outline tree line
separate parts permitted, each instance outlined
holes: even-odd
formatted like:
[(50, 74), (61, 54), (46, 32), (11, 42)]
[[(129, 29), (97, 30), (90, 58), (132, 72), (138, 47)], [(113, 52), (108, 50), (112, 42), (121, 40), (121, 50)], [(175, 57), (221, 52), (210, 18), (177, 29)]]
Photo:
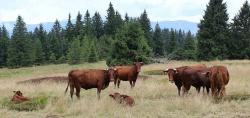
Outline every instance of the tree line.
[(228, 23), (228, 17), (226, 5), (222, 0), (210, 0), (202, 20), (198, 26), (200, 31), (194, 36), (190, 31), (186, 32), (182, 30), (170, 29), (165, 28), (161, 29), (158, 23), (152, 29), (146, 10), (138, 17), (129, 17), (127, 13), (123, 19), (119, 12), (114, 9), (112, 3), (109, 4), (105, 21), (97, 11), (91, 16), (88, 9), (83, 16), (79, 11), (76, 17), (76, 21), (72, 22), (71, 14), (69, 14), (66, 28), (63, 28), (57, 19), (49, 32), (45, 31), (41, 23), (34, 31), (30, 32), (27, 31), (26, 25), (22, 17), (18, 15), (11, 37), (9, 35), (4, 25), (0, 28), (0, 67), (5, 67), (14, 68), (26, 66), (49, 64), (57, 64), (62, 63), (77, 64), (85, 62), (95, 62), (101, 60), (106, 60), (107, 65), (119, 65), (128, 64), (134, 61), (142, 61), (146, 63), (151, 63), (153, 58), (163, 57), (161, 58), (171, 57), (172, 59), (183, 60), (202, 60), (225, 59), (249, 59), (250, 55), (250, 24), (250, 8), (247, 0), (234, 18), (232, 23)]

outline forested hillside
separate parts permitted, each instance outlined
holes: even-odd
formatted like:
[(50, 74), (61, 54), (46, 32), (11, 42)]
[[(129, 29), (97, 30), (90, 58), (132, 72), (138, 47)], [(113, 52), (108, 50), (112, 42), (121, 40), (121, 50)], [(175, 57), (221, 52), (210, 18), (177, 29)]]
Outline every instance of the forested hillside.
[(74, 23), (69, 13), (66, 28), (62, 28), (58, 20), (55, 20), (53, 27), (48, 33), (41, 24), (32, 32), (28, 32), (24, 19), (20, 16), (17, 17), (16, 22), (11, 37), (9, 37), (9, 33), (3, 24), (0, 28), (0, 67), (16, 68), (26, 66), (49, 64), (57, 64), (62, 63), (77, 64), (85, 62), (94, 62), (105, 59), (108, 65), (117, 65), (128, 64), (134, 61), (142, 61), (146, 63), (151, 63), (154, 58), (168, 58), (178, 60), (203, 60), (226, 59), (250, 59), (250, 8), (247, 0), (234, 18), (230, 24), (229, 21), (226, 4), (221, 0), (210, 0), (202, 20), (199, 25), (199, 30), (197, 34), (193, 34), (182, 30), (166, 29), (161, 29), (158, 23), (152, 28), (151, 23), (146, 10), (142, 11), (141, 15), (137, 17), (131, 17), (127, 13), (123, 19), (120, 14), (110, 2), (105, 19), (97, 12), (91, 15), (87, 9), (84, 14), (80, 10)]

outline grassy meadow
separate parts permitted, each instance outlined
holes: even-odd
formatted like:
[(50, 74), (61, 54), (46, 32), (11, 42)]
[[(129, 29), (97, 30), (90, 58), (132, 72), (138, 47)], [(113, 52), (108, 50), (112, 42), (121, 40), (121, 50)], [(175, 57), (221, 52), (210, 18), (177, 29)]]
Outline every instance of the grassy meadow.
[[(66, 76), (71, 69), (82, 68), (98, 68), (102, 69), (106, 68), (105, 62), (101, 61), (101, 62), (91, 64), (87, 63), (78, 65), (70, 65), (66, 64), (56, 65), (51, 65), (31, 67), (15, 69), (0, 69), (0, 118), (46, 118), (44, 117), (56, 118), (66, 117), (67, 118), (90, 118), (94, 117), (103, 118), (157, 118), (164, 118), (201, 117), (209, 118), (220, 117), (232, 118), (245, 117), (250, 117), (250, 60), (233, 61), (229, 61), (224, 61), (201, 62), (179, 61), (172, 61), (166, 64), (156, 64), (144, 65), (140, 74), (150, 76), (150, 79), (137, 81), (134, 89), (130, 89), (129, 82), (121, 81), (120, 89), (114, 88), (113, 81), (109, 87), (101, 92), (101, 99), (97, 100), (96, 89), (85, 90), (81, 88), (81, 99), (77, 100), (75, 94), (73, 100), (70, 99), (69, 92), (64, 96), (64, 91), (66, 87), (66, 83), (60, 83), (44, 82), (40, 84), (16, 84), (16, 82), (40, 77), (61, 76)], [(151, 75), (156, 70), (160, 70), (171, 67), (176, 67), (186, 65), (191, 65), (204, 62), (207, 66), (218, 65), (223, 65), (228, 68), (230, 75), (230, 79), (229, 83), (226, 87), (226, 95), (225, 100), (217, 102), (210, 98), (212, 97), (201, 94), (199, 96), (193, 87), (191, 89), (188, 96), (183, 98), (178, 96), (176, 86), (168, 81), (168, 77), (165, 75)], [(9, 101), (13, 94), (12, 90), (21, 90), (25, 96), (38, 100), (32, 102), (30, 106), (33, 104), (42, 104), (42, 106), (35, 110), (30, 111), (14, 108), (10, 105), (8, 105)], [(108, 95), (114, 92), (118, 92), (129, 95), (134, 97), (135, 101), (135, 106), (131, 107), (125, 107), (116, 103)]]

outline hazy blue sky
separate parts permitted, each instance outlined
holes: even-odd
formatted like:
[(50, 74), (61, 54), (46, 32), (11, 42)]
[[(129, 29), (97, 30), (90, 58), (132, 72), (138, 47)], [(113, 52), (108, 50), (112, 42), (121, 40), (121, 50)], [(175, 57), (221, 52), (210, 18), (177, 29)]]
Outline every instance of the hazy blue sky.
[[(68, 18), (68, 13), (72, 13), (71, 14), (74, 19), (79, 10), (83, 15), (88, 8), (92, 16), (95, 11), (98, 11), (103, 17), (106, 15), (106, 11), (108, 7), (109, 2), (113, 2), (112, 3), (115, 9), (119, 11), (122, 16), (127, 12), (129, 16), (139, 16), (145, 8), (147, 10), (149, 17), (152, 21), (175, 20), (184, 20), (196, 22), (199, 22), (203, 15), (209, 0), (0, 0), (0, 23), (4, 21), (15, 21), (17, 16), (17, 15), (21, 15), (24, 19), (26, 23), (30, 24), (43, 22), (54, 21), (56, 18), (60, 20), (64, 20)], [(223, 0), (227, 3), (229, 15), (231, 19), (239, 10), (242, 5), (246, 0)]]

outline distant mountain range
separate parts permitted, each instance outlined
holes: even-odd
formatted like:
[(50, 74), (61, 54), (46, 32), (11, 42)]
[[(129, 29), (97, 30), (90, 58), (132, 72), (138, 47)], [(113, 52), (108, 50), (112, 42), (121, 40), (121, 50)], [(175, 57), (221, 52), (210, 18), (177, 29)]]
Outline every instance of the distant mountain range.
[[(165, 28), (172, 28), (177, 30), (181, 29), (187, 32), (188, 31), (190, 30), (193, 34), (196, 34), (198, 29), (197, 24), (198, 23), (196, 23), (182, 20), (179, 20), (175, 21), (162, 21), (158, 22), (158, 23), (162, 29)], [(9, 21), (11, 22), (4, 22), (0, 23), (0, 25), (4, 24), (11, 36), (12, 32), (15, 22), (13, 21)], [(50, 31), (53, 26), (54, 22), (46, 22), (42, 23), (44, 27), (44, 28), (46, 31)], [(27, 27), (28, 31), (32, 31), (37, 27), (40, 25), (38, 24), (27, 24)], [(67, 21), (60, 21), (61, 26), (64, 28), (66, 27)], [(157, 22), (151, 22), (151, 26), (154, 30), (154, 28)]]

